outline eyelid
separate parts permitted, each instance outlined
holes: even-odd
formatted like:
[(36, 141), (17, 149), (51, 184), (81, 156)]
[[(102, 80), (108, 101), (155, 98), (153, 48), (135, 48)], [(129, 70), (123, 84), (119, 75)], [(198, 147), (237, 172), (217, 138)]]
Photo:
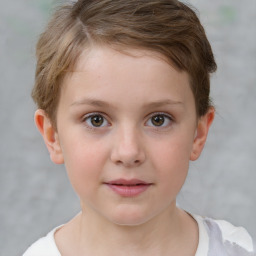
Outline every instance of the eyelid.
[(172, 117), (173, 116), (165, 112), (160, 112), (162, 111), (158, 112), (154, 112), (148, 115), (147, 120), (150, 118), (152, 118), (154, 116), (158, 115), (162, 115), (168, 118), (173, 121), (175, 119)]

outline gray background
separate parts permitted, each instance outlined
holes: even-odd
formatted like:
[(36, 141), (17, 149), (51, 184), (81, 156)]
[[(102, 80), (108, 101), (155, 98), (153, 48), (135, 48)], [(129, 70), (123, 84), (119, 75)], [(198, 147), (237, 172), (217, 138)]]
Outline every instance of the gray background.
[[(63, 166), (56, 166), (50, 162), (47, 151), (33, 123), (33, 115), (35, 107), (30, 97), (30, 93), (33, 83), (35, 59), (34, 54), (34, 47), (38, 36), (45, 25), (51, 9), (56, 3), (52, 0), (18, 0), (6, 1), (0, 0), (1, 5), (0, 12), (0, 131), (1, 140), (0, 151), (0, 255), (7, 256), (20, 255), (31, 243), (54, 227), (67, 221), (79, 211), (79, 202), (68, 182), (65, 171)], [(228, 220), (237, 225), (241, 225), (247, 228), (252, 235), (256, 237), (255, 199), (256, 193), (256, 170), (255, 166), (256, 150), (256, 137), (255, 133), (256, 117), (256, 0), (191, 0), (190, 2), (197, 8), (212, 45), (218, 65), (218, 71), (212, 78), (212, 94), (217, 110), (217, 114), (204, 152), (198, 161), (191, 163), (190, 173), (187, 181), (179, 196), (179, 204), (186, 209), (195, 213)]]

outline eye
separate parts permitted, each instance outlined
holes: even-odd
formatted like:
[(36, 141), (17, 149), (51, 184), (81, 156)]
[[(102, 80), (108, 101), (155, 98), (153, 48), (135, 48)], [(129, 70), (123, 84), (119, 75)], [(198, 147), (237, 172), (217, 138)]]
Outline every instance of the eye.
[(108, 121), (106, 119), (103, 115), (99, 114), (92, 114), (85, 116), (83, 120), (84, 120), (89, 127), (94, 127), (98, 128), (101, 127), (105, 127), (109, 125)]
[(150, 119), (146, 122), (147, 127), (148, 126), (161, 127), (165, 127), (169, 126), (172, 120), (173, 119), (169, 116), (165, 114), (153, 114), (155, 115), (151, 115)]

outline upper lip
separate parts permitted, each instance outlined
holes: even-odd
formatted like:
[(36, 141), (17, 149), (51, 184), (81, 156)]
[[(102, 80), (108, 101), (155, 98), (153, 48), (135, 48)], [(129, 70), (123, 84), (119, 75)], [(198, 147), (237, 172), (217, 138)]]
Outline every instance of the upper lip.
[(153, 183), (149, 183), (142, 180), (136, 179), (128, 179), (130, 180), (124, 179), (115, 179), (117, 180), (113, 180), (111, 181), (105, 182), (105, 184), (114, 185), (131, 185), (129, 186), (136, 185), (149, 185)]

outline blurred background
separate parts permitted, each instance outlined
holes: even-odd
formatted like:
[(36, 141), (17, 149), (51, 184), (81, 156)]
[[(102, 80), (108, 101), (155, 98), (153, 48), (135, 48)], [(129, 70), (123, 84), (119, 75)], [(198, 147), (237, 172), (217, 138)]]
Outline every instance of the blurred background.
[[(35, 107), (30, 97), (31, 89), (33, 85), (35, 66), (35, 44), (57, 2), (53, 0), (18, 0), (6, 1), (0, 0), (0, 123), (0, 245), (1, 255), (6, 256), (22, 255), (28, 246), (56, 226), (67, 221), (79, 212), (79, 201), (68, 182), (64, 167), (55, 165), (50, 160), (47, 151), (33, 121)], [(211, 95), (217, 110), (217, 115), (204, 151), (201, 157), (198, 161), (191, 163), (189, 176), (178, 198), (178, 204), (185, 209), (194, 213), (227, 220), (238, 226), (244, 226), (252, 235), (256, 237), (256, 129), (256, 6), (256, 0), (192, 0), (187, 2), (195, 6), (212, 45), (218, 65), (218, 72), (212, 76), (212, 88)]]

